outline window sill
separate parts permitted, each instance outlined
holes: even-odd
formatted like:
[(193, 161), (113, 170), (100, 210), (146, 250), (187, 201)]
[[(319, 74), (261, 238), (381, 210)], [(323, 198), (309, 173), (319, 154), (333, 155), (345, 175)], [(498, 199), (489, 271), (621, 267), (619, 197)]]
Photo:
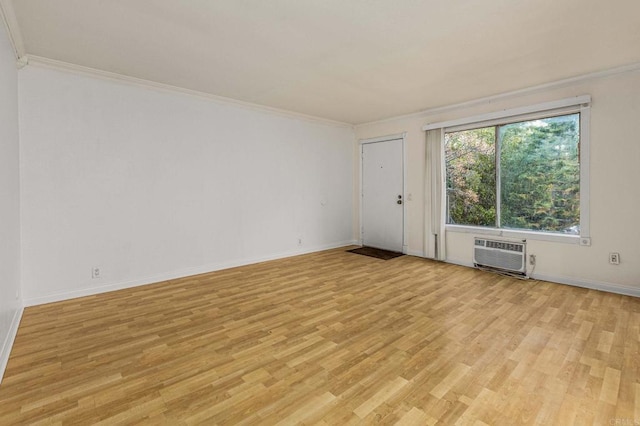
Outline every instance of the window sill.
[(562, 234), (543, 232), (516, 230), (501, 229), (459, 225), (445, 225), (446, 232), (466, 233), (516, 239), (535, 240), (571, 244), (580, 244), (581, 236), (577, 235)]

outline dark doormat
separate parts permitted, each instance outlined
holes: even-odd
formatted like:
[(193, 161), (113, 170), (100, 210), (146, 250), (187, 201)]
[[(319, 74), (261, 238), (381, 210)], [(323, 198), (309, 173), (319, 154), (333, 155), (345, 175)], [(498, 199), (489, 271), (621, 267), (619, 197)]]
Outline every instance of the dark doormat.
[(403, 253), (395, 252), (376, 248), (364, 246), (359, 248), (348, 250), (346, 251), (353, 253), (372, 257), (384, 260), (387, 260), (402, 256), (403, 256)]

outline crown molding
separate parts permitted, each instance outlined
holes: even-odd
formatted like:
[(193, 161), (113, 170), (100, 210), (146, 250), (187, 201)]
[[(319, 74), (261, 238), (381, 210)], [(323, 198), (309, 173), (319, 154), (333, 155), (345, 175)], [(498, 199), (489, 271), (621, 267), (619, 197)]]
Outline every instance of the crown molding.
[(425, 117), (445, 112), (454, 111), (481, 105), (488, 104), (498, 101), (520, 97), (537, 93), (549, 90), (562, 88), (594, 80), (601, 79), (621, 74), (637, 72), (640, 71), (640, 62), (590, 73), (521, 89), (454, 104), (431, 108), (416, 112), (355, 125), (356, 128), (398, 120), (403, 119)]
[(0, 0), (0, 15), (5, 26), (6, 27), (10, 42), (13, 48), (16, 59), (19, 59), (26, 54), (23, 39), (13, 7), (11, 0)]
[(282, 109), (229, 98), (195, 90), (180, 87), (103, 70), (34, 55), (24, 55), (19, 59), (20, 67), (29, 66), (36, 66), (75, 73), (101, 79), (120, 82), (140, 87), (172, 93), (177, 93), (208, 100), (221, 104), (229, 105), (260, 112), (322, 124), (341, 127), (353, 128), (352, 124)]

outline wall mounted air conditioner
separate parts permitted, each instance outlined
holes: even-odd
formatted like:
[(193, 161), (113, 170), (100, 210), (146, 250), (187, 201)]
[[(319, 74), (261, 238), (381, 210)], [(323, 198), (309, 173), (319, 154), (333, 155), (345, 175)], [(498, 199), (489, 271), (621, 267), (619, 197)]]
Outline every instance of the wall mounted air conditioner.
[(493, 240), (481, 238), (475, 238), (473, 257), (474, 266), (481, 268), (495, 269), (524, 276), (526, 276), (526, 241), (515, 242), (507, 241)]

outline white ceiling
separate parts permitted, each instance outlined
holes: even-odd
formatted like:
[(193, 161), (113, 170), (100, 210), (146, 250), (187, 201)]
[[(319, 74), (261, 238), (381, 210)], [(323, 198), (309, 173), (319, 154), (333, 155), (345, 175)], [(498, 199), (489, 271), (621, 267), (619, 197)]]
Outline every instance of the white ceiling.
[(623, 65), (640, 62), (640, 0), (216, 0), (13, 0), (12, 4), (26, 53), (281, 109), (356, 124), (470, 100)]

